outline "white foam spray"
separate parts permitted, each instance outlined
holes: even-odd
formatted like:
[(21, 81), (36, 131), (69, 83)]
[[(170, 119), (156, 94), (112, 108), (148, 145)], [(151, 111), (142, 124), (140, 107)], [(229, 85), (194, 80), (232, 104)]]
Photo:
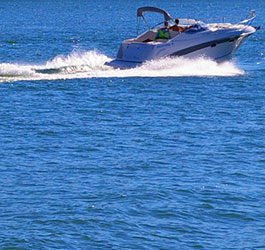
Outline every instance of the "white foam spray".
[(43, 65), (28, 65), (5, 63), (0, 64), (0, 81), (35, 80), (46, 80), (82, 78), (123, 77), (170, 77), (193, 76), (203, 77), (212, 76), (230, 76), (243, 75), (245, 72), (237, 67), (233, 62), (227, 62), (219, 64), (212, 60), (203, 58), (189, 59), (179, 57), (177, 58), (166, 58), (147, 62), (136, 68), (123, 70), (117, 69), (104, 65), (104, 63), (112, 59), (94, 50), (93, 51), (79, 52), (73, 52), (69, 55), (66, 56), (62, 55), (56, 56), (53, 60), (49, 61)]

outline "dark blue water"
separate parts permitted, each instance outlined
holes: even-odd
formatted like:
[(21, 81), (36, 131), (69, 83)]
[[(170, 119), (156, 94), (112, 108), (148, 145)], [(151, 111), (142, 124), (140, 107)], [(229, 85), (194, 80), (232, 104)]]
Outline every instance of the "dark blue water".
[[(257, 17), (254, 24), (265, 27), (264, 18), (265, 2), (259, 1), (192, 1), (181, 3), (170, 1), (104, 1), (13, 1), (2, 0), (0, 4), (1, 23), (0, 28), (0, 72), (1, 76), (0, 95), (0, 249), (189, 249), (193, 248), (214, 249), (252, 249), (265, 248), (265, 198), (264, 194), (265, 180), (265, 65), (264, 48), (265, 34), (263, 28), (249, 38), (238, 51), (233, 61), (220, 65), (208, 60), (188, 60), (180, 59), (157, 62), (136, 70), (106, 70), (103, 66), (104, 62), (115, 56), (121, 41), (135, 35), (135, 14), (138, 7), (148, 5), (160, 7), (169, 11), (172, 15), (205, 19), (215, 16), (248, 14), (251, 9), (256, 9)], [(35, 68), (46, 69), (47, 73), (37, 74)]]

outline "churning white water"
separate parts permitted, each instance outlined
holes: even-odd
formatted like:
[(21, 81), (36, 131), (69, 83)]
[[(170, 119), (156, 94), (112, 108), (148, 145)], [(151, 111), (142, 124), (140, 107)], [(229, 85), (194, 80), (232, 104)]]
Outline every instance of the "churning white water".
[(217, 63), (214, 61), (206, 58), (188, 59), (179, 57), (175, 58), (166, 58), (147, 62), (137, 68), (122, 70), (112, 68), (103, 64), (112, 59), (94, 50), (91, 51), (81, 52), (73, 52), (67, 56), (63, 55), (59, 55), (42, 65), (33, 65), (4, 63), (0, 64), (0, 81), (35, 80), (64, 79), (87, 78), (121, 77), (169, 77), (192, 76), (230, 76), (241, 75), (245, 73), (244, 71), (240, 69), (232, 62)]

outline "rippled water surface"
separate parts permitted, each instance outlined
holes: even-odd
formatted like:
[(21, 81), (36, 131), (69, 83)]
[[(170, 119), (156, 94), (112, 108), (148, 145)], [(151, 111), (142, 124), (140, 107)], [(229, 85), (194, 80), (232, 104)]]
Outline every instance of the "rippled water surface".
[(0, 28), (0, 161), (0, 249), (189, 249), (193, 248), (214, 249), (252, 249), (265, 248), (265, 200), (264, 196), (265, 176), (265, 89), (264, 28), (248, 38), (238, 51), (232, 61), (221, 64), (205, 59), (190, 60), (178, 58), (147, 63), (140, 68), (128, 70), (114, 70), (103, 65), (114, 57), (121, 41), (135, 35), (136, 8), (143, 6), (156, 6), (167, 10), (174, 16), (193, 17), (202, 20), (217, 16), (246, 14), (252, 9), (256, 9), (257, 16), (254, 25), (264, 27), (265, 2), (255, 0), (250, 2), (240, 1), (192, 1), (184, 3), (169, 1), (81, 1), (66, 0), (52, 1), (12, 1), (2, 0), (0, 4), (1, 21)]

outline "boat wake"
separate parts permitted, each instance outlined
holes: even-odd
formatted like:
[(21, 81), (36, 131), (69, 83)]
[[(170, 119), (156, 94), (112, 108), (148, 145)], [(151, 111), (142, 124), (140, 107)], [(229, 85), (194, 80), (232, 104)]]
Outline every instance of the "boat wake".
[(203, 58), (191, 59), (179, 58), (167, 58), (148, 62), (136, 68), (123, 70), (118, 69), (114, 69), (103, 64), (106, 62), (111, 61), (111, 58), (94, 50), (93, 51), (81, 52), (73, 52), (67, 56), (60, 55), (49, 61), (43, 65), (35, 65), (4, 63), (0, 64), (0, 82), (27, 80), (45, 80), (68, 79), (94, 78), (123, 77), (171, 77), (194, 76), (202, 77), (221, 76), (232, 76), (243, 75), (245, 72), (237, 67), (233, 62), (226, 62), (219, 64), (212, 60)]

